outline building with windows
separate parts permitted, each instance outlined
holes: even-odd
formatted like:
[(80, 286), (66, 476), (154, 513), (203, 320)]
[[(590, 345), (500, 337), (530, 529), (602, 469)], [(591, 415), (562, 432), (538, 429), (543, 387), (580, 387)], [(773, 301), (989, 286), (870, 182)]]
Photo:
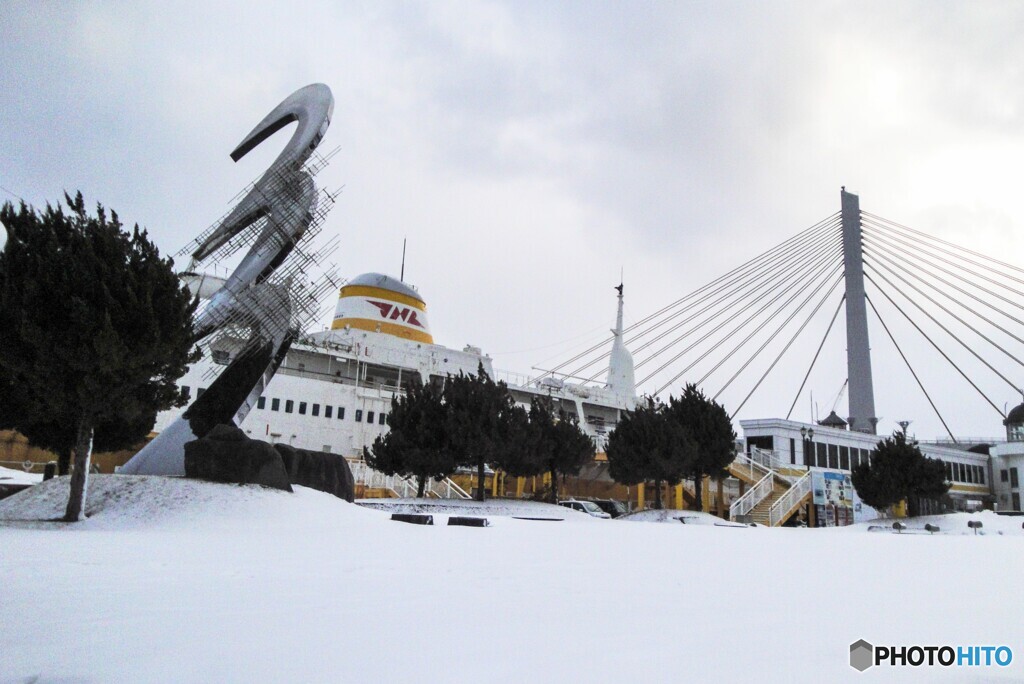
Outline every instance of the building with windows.
[(1024, 403), (1009, 411), (1004, 422), (1007, 442), (994, 445), (990, 448), (992, 470), (992, 488), (996, 501), (997, 510), (1021, 511), (1021, 476), (1024, 472)]
[[(782, 419), (764, 419), (740, 421), (747, 451), (754, 449), (771, 454), (774, 463), (785, 468), (848, 475), (853, 467), (870, 459), (872, 450), (884, 436), (848, 430), (843, 420), (833, 414), (819, 424), (811, 424)], [(949, 493), (955, 510), (978, 510), (993, 501), (992, 459), (984, 449), (976, 449), (974, 445), (943, 444), (920, 442), (919, 446), (924, 456), (943, 461), (951, 485)], [(1024, 466), (1024, 440), (1018, 443), (1019, 458)], [(1024, 420), (1024, 406), (1020, 416)]]

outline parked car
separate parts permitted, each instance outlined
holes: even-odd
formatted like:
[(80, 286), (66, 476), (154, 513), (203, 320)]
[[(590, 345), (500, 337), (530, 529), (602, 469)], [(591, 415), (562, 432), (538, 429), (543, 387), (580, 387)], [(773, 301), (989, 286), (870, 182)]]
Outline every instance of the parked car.
[(558, 502), (559, 505), (599, 518), (608, 519), (612, 517), (605, 512), (593, 502), (589, 501), (566, 500)]
[(608, 513), (611, 518), (616, 518), (629, 512), (628, 509), (624, 503), (619, 501), (608, 499), (596, 499), (592, 502), (606, 513)]

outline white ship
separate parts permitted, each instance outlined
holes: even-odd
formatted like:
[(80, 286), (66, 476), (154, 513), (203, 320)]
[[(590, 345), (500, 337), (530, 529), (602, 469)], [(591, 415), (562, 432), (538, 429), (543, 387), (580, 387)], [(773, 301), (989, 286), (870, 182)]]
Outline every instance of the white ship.
[[(579, 384), (549, 375), (537, 380), (494, 371), (491, 357), (472, 345), (459, 350), (435, 343), (428, 322), (426, 301), (414, 287), (390, 276), (367, 272), (342, 286), (330, 330), (307, 334), (293, 344), (279, 370), (240, 427), (252, 438), (358, 458), (377, 436), (387, 431), (391, 400), (413, 382), (443, 384), (449, 375), (476, 374), (480, 365), (493, 380), (505, 380), (515, 401), (527, 407), (534, 396), (551, 397), (555, 407), (577, 417), (580, 425), (594, 441), (599, 455), (604, 449), (608, 433), (615, 427), (622, 411), (635, 407), (633, 360), (623, 341), (623, 299), (621, 285), (607, 378), (604, 385)], [(179, 380), (179, 387), (194, 401), (241, 348), (241, 342), (222, 335), (204, 350), (204, 357)], [(204, 299), (217, 290), (218, 280), (194, 276), (189, 286)], [(154, 429), (159, 432), (171, 424), (185, 408), (160, 413)]]

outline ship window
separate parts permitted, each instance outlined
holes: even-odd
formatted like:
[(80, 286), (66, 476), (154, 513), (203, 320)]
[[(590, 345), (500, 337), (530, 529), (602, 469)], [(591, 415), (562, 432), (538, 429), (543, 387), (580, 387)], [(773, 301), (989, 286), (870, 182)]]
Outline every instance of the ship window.
[(280, 409), (280, 399), (278, 398), (273, 398), (271, 401), (271, 410), (274, 411), (279, 411)]
[(966, 473), (966, 465), (962, 463), (959, 464), (959, 482), (967, 482)]
[(314, 403), (312, 406), (311, 410), (311, 414), (314, 416), (319, 416), (320, 406), (319, 404)]
[(966, 471), (966, 482), (974, 484), (974, 467), (969, 465), (965, 467)]
[(299, 414), (304, 415), (306, 414), (307, 410), (307, 402), (300, 402), (299, 405), (299, 411), (298, 409)]
[(181, 396), (186, 399), (190, 399), (191, 395), (191, 387), (182, 385), (181, 388)]
[(814, 443), (816, 450), (817, 467), (827, 468), (827, 445), (824, 443)]
[(333, 414), (333, 406), (331, 405), (325, 405), (324, 410), (324, 417), (327, 418), (332, 418)]
[(362, 420), (362, 416), (363, 412), (360, 408), (355, 411), (355, 421), (357, 422), (361, 422)]
[(1011, 488), (1016, 488), (1019, 486), (1018, 473), (1018, 468), (1014, 467), (1010, 469), (1010, 482)]
[(844, 446), (840, 446), (839, 449), (840, 462), (839, 466), (841, 470), (850, 470), (850, 466), (849, 447)]
[(979, 484), (986, 484), (985, 468), (982, 466), (978, 466), (978, 470), (979, 474), (978, 480)]
[(368, 411), (367, 414), (367, 422), (372, 424), (374, 421), (374, 412), (372, 411)]
[(263, 410), (261, 409), (265, 409), (266, 399), (262, 396), (258, 398), (257, 404), (257, 408)]
[(828, 444), (828, 467), (832, 469), (836, 469), (839, 467), (838, 450), (838, 446), (834, 444)]
[(385, 425), (386, 423), (387, 418), (387, 414), (383, 412), (382, 411), (379, 415), (379, 424), (381, 425)]
[(325, 453), (331, 453), (331, 446), (326, 444), (322, 446), (322, 451)]
[(285, 403), (285, 409), (284, 409), (286, 413), (292, 413), (294, 408), (294, 401), (292, 400), (286, 400)]
[(345, 408), (340, 406), (338, 408), (337, 414), (337, 418), (340, 420), (344, 419), (345, 415)]
[(1008, 476), (1008, 470), (1004, 469), (1003, 468), (1000, 472), (1000, 481), (1006, 483), (1004, 482), (1008, 482), (1009, 477)]

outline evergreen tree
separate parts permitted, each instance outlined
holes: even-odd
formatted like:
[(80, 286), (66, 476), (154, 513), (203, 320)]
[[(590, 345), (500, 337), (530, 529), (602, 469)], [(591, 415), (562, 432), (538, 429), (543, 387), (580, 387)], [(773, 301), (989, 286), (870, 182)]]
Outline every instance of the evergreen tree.
[(542, 445), (535, 439), (534, 424), (534, 406), (532, 402), (529, 414), (524, 408), (513, 404), (507, 420), (502, 422), (505, 434), (491, 464), (513, 477), (533, 477), (543, 472), (543, 459), (538, 450)]
[[(54, 452), (57, 457), (57, 475), (69, 475), (71, 456), (75, 445), (77, 429), (74, 417), (57, 418), (44, 405), (38, 410), (31, 410), (33, 399), (22, 392), (4, 373), (0, 365), (0, 429), (19, 431), (32, 445)], [(156, 410), (140, 413), (134, 420), (126, 421), (119, 415), (110, 417), (99, 422), (95, 429), (95, 449), (99, 451), (113, 451), (138, 445), (151, 431), (156, 419)]]
[(736, 436), (728, 413), (720, 404), (708, 398), (693, 384), (686, 384), (681, 398), (671, 398), (667, 411), (671, 421), (677, 423), (682, 430), (690, 436), (696, 445), (696, 454), (686, 475), (693, 480), (697, 508), (702, 510), (702, 483), (705, 476), (720, 479), (728, 476), (727, 468), (735, 457), (735, 444)]
[(161, 409), (183, 405), (184, 400), (174, 383), (197, 357), (192, 322), (197, 303), (173, 273), (173, 261), (162, 258), (144, 230), (124, 231), (116, 214), (98, 206), (95, 217), (88, 215), (80, 192), (74, 199), (64, 195), (69, 211), (49, 206), (40, 214), (23, 204), (16, 210), (9, 202), (0, 209), (0, 219), (8, 228), (8, 242), (0, 260), (0, 369), (18, 395), (10, 412), (15, 428), (38, 436), (46, 425), (59, 425), (52, 435), (74, 431), (74, 465), (66, 521), (83, 519), (88, 470), (95, 430), (105, 422), (139, 426)]
[(560, 410), (556, 419), (550, 400), (545, 398), (533, 398), (527, 418), (519, 437), (513, 440), (521, 446), (517, 450), (518, 460), (502, 468), (514, 476), (531, 476), (546, 472), (550, 474), (551, 484), (550, 501), (556, 504), (558, 500), (558, 477), (579, 474), (581, 467), (593, 460), (595, 449), (592, 439), (580, 429), (577, 417)]
[(690, 432), (671, 414), (665, 405), (648, 398), (632, 411), (626, 411), (610, 435), (606, 449), (609, 463), (609, 473), (615, 481), (630, 486), (651, 481), (654, 485), (654, 509), (662, 509), (661, 484), (666, 483), (673, 486), (679, 484), (685, 475), (692, 471), (697, 455), (697, 444)]
[(486, 373), (481, 362), (476, 376), (461, 373), (457, 376), (449, 376), (445, 384), (443, 396), (447, 411), (446, 427), (450, 446), (460, 466), (476, 467), (478, 484), (476, 498), (482, 502), (485, 497), (485, 465), (499, 460), (506, 447), (506, 441), (511, 433), (515, 405), (504, 381), (495, 383)]
[(364, 455), (368, 464), (374, 469), (390, 475), (416, 476), (418, 484), (417, 496), (423, 498), (427, 479), (432, 478), (439, 481), (452, 474), (457, 466), (452, 452), (449, 447), (446, 429), (446, 409), (441, 400), (441, 393), (431, 385), (413, 383), (404, 395), (392, 398), (388, 432), (377, 437), (370, 449), (364, 448)]
[(560, 410), (558, 419), (551, 427), (551, 437), (554, 447), (549, 453), (549, 458), (546, 464), (546, 470), (550, 473), (552, 485), (551, 498), (552, 503), (558, 503), (558, 478), (578, 474), (582, 467), (593, 460), (595, 453), (595, 446), (593, 440), (580, 429), (577, 416)]
[(892, 436), (878, 442), (869, 462), (859, 464), (852, 469), (851, 479), (859, 497), (871, 507), (882, 510), (906, 498), (908, 502), (910, 516), (919, 515), (921, 499), (937, 499), (948, 492), (950, 485), (946, 480), (945, 468), (941, 462), (924, 456), (916, 442), (908, 441), (903, 432), (895, 432)]

